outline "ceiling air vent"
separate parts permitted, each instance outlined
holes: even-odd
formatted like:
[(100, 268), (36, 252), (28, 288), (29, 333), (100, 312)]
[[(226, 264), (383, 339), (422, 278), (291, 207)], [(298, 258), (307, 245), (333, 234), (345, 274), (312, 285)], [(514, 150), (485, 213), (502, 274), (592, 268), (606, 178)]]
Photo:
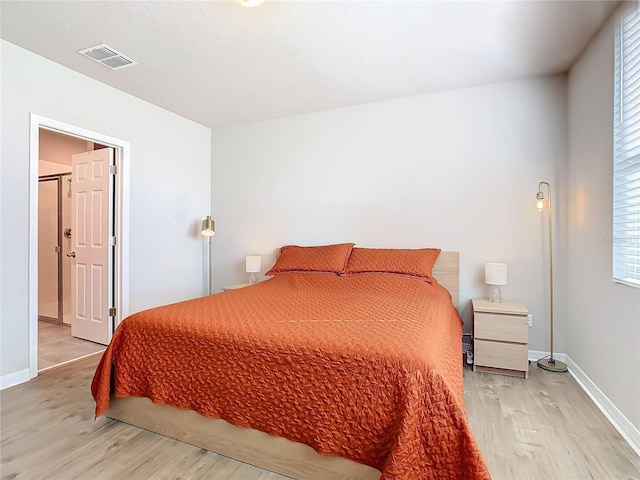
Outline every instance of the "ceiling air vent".
[(115, 70), (130, 66), (136, 65), (138, 63), (105, 44), (101, 44), (96, 46), (78, 51), (81, 54), (99, 63), (108, 67), (113, 70)]

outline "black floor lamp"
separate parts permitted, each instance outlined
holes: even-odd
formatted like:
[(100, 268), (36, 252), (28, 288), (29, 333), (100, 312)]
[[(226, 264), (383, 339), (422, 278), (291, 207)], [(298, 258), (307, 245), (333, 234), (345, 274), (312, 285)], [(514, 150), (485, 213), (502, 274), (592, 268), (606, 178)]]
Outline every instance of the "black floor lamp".
[(540, 182), (536, 197), (538, 210), (543, 211), (545, 204), (545, 197), (542, 191), (543, 184), (547, 189), (547, 201), (546, 203), (548, 215), (549, 256), (549, 300), (550, 306), (549, 310), (550, 314), (550, 355), (542, 358), (537, 361), (537, 365), (543, 369), (554, 372), (566, 372), (568, 369), (566, 364), (555, 359), (553, 351), (554, 320), (553, 315), (554, 311), (553, 290), (553, 253), (552, 218), (551, 185), (547, 182)]

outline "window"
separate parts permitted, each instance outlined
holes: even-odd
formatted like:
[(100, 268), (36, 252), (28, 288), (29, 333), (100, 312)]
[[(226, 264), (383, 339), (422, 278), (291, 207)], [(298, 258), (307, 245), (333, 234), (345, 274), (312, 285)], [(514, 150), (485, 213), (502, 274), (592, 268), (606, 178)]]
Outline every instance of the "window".
[(614, 115), (613, 196), (613, 277), (615, 281), (640, 287), (640, 13), (637, 7), (623, 12), (617, 27), (615, 41)]

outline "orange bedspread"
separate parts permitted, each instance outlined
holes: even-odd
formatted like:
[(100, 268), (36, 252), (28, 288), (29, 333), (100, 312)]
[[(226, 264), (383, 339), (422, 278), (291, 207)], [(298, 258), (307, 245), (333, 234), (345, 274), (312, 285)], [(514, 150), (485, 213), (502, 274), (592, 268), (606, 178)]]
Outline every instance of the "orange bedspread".
[(205, 416), (224, 419), (237, 426), (249, 427), (309, 445), (322, 454), (345, 457), (381, 470), (385, 479), (473, 479), (490, 477), (471, 432), (463, 406), (463, 387), (461, 341), (461, 322), (446, 290), (437, 284), (390, 274), (371, 274), (342, 277), (331, 274), (285, 274), (250, 287), (140, 312), (126, 319), (117, 330), (98, 367), (91, 385), (98, 417), (109, 408), (110, 395), (148, 397), (154, 402), (193, 410)]

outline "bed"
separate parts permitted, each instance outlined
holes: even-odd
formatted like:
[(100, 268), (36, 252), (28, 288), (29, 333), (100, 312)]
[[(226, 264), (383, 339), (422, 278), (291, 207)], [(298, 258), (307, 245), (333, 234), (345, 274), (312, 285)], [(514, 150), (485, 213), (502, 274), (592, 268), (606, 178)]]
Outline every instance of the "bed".
[(274, 278), (249, 287), (148, 310), (129, 317), (119, 326), (96, 371), (92, 385), (97, 414), (120, 420), (273, 471), (299, 479), (406, 479), (439, 478), (482, 479), (491, 478), (470, 430), (463, 404), (461, 321), (453, 304), (457, 304), (457, 253), (428, 249), (404, 252), (352, 248), (353, 244), (329, 246), (330, 252), (305, 250), (321, 247), (285, 247), (271, 272)]

